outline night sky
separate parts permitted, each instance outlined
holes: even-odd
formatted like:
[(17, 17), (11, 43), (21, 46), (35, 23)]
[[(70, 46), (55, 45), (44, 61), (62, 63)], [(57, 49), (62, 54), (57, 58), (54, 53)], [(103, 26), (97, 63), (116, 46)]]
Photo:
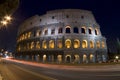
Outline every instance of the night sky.
[(88, 10), (92, 11), (98, 24), (99, 24), (101, 29), (102, 35), (106, 37), (107, 39), (107, 43), (111, 45), (111, 43), (113, 44), (116, 38), (120, 38), (120, 28), (119, 30), (120, 24), (120, 7), (119, 0), (55, 0), (57, 1), (53, 0), (20, 0), (20, 4), (19, 7), (13, 15), (13, 21), (5, 28), (0, 29), (0, 48), (1, 48), (5, 49), (9, 51), (13, 51), (14, 50), (16, 45), (16, 41), (18, 26), (26, 19), (37, 14), (40, 15), (42, 15), (46, 13), (46, 11), (58, 9), (81, 9)]

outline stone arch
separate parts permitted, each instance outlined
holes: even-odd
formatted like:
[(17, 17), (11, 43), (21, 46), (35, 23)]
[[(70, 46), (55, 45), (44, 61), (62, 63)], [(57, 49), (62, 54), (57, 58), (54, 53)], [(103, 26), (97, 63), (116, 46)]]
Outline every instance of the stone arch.
[(65, 31), (67, 33), (71, 33), (71, 27), (69, 26), (64, 27), (66, 28)]
[(100, 48), (100, 41), (97, 41), (96, 43), (96, 47), (99, 48)]
[(84, 25), (81, 29), (81, 33), (86, 34), (86, 27)]
[(36, 49), (40, 49), (40, 41), (37, 41), (36, 44)]
[(92, 34), (92, 29), (93, 28), (89, 27), (88, 32), (90, 34)]
[(63, 28), (61, 26), (58, 30), (58, 34), (63, 33)]
[(99, 33), (98, 29), (95, 29), (95, 35), (98, 35)]
[(82, 48), (87, 48), (87, 40), (83, 40), (82, 43)]
[(46, 62), (47, 58), (47, 55), (45, 53), (43, 56), (43, 62)]
[(47, 43), (45, 39), (42, 43), (42, 48), (45, 49), (47, 48)]
[(65, 59), (67, 63), (70, 63), (71, 61), (71, 55), (66, 55), (66, 59)]
[(62, 55), (57, 55), (57, 59), (60, 64), (62, 61)]
[(78, 27), (74, 27), (73, 29), (74, 33), (79, 33), (79, 31)]
[(27, 38), (30, 38), (32, 34), (31, 32), (28, 32)]
[(95, 55), (91, 54), (89, 56), (90, 62), (95, 62)]
[(79, 48), (80, 46), (80, 41), (77, 39), (75, 39), (74, 42), (74, 48)]
[(101, 42), (102, 48), (105, 48), (105, 42), (103, 41)]
[(87, 56), (86, 54), (83, 54), (83, 63), (88, 63)]
[(54, 40), (50, 40), (49, 43), (49, 48), (54, 48), (55, 44), (54, 45)]
[(62, 40), (63, 39), (59, 39), (58, 41), (57, 39), (57, 46), (58, 48), (62, 48), (63, 47)]
[(40, 36), (41, 35), (41, 31), (39, 30), (37, 30), (36, 33), (36, 37)]
[(74, 62), (77, 62), (78, 63), (80, 59), (79, 55), (77, 54), (75, 54), (74, 57)]
[(71, 46), (71, 40), (69, 39), (68, 38), (65, 42), (65, 46), (66, 48), (70, 48)]
[(34, 42), (31, 42), (31, 44), (30, 48), (33, 49), (35, 45)]
[(94, 48), (94, 42), (92, 41), (90, 41), (90, 48)]

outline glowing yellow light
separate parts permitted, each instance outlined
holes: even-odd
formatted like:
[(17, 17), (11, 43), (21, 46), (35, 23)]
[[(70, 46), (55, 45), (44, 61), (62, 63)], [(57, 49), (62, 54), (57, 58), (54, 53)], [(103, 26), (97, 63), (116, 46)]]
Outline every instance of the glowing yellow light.
[(10, 15), (9, 17), (8, 15), (4, 17), (7, 21), (10, 21), (12, 19)]
[(5, 51), (6, 55), (8, 52), (9, 51)]
[(2, 25), (7, 25), (9, 23), (5, 20), (1, 21)]
[(118, 57), (120, 56), (115, 56), (116, 59), (120, 58)]

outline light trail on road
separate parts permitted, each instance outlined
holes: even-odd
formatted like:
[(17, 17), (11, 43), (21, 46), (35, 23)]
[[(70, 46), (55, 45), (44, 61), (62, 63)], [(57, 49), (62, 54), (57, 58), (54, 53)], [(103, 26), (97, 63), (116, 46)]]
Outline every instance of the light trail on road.
[(67, 70), (81, 71), (120, 71), (120, 64), (112, 65), (96, 66), (71, 66), (61, 65), (57, 64), (59, 65), (53, 64), (47, 64), (35, 62), (26, 61), (22, 60), (9, 59), (5, 59), (4, 57), (4, 60), (15, 62), (28, 65), (39, 67), (47, 68), (54, 69)]
[[(5, 60), (5, 62), (0, 64), (0, 72), (2, 72), (2, 74), (6, 79), (4, 80), (51, 80), (49, 79), (54, 80), (120, 80), (120, 71), (86, 71), (88, 70), (82, 71), (73, 70), (61, 69), (56, 69), (44, 67), (36, 66), (29, 65), (24, 63), (24, 64), (16, 62), (8, 61)], [(24, 62), (26, 61), (22, 61), (20, 62)], [(50, 64), (45, 64), (48, 65)]]

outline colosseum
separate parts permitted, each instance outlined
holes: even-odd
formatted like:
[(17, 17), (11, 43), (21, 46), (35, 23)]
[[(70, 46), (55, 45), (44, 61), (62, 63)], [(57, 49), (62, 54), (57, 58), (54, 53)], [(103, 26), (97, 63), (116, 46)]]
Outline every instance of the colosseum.
[(78, 9), (58, 9), (60, 10), (55, 10), (49, 11), (45, 14), (40, 16), (38, 15), (33, 16), (26, 20), (19, 26), (17, 38), (16, 53), (16, 58), (27, 60), (35, 61), (39, 62), (43, 62), (43, 63), (47, 62), (66, 63), (89, 63), (106, 62), (107, 60), (107, 51), (106, 38), (102, 36), (100, 29), (100, 26), (96, 21), (91, 11), (84, 10)]

